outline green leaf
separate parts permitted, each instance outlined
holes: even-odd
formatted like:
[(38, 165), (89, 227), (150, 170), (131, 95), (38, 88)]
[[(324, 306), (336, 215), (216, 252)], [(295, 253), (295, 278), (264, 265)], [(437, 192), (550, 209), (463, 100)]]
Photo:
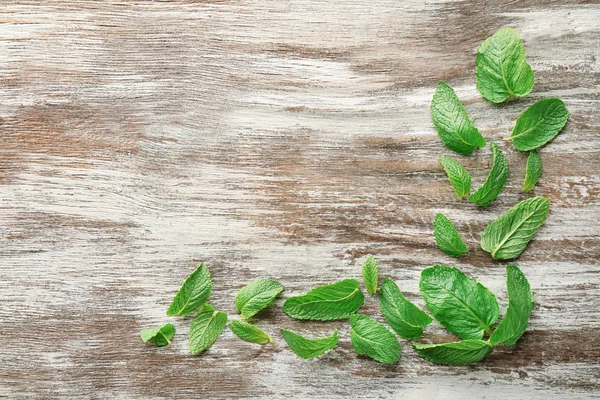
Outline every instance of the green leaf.
[(439, 249), (450, 256), (455, 257), (459, 257), (468, 252), (468, 249), (459, 235), (455, 227), (449, 219), (439, 212), (435, 217), (434, 224), (434, 236)]
[(548, 199), (544, 197), (535, 197), (523, 201), (514, 206), (486, 227), (481, 237), (481, 248), (490, 254), (492, 258), (502, 260), (515, 258), (523, 252), (529, 242), (547, 218), (549, 210), (550, 203)]
[(527, 192), (533, 189), (533, 188), (539, 180), (542, 172), (542, 161), (540, 156), (535, 150), (529, 153), (527, 161), (525, 178), (523, 186), (521, 190), (523, 192)]
[(365, 284), (366, 289), (369, 294), (373, 295), (377, 292), (378, 282), (378, 265), (376, 260), (373, 256), (369, 256), (364, 262), (362, 266), (362, 273)]
[(229, 323), (229, 326), (233, 333), (237, 335), (241, 339), (252, 343), (263, 344), (270, 343), (274, 343), (273, 339), (263, 331), (259, 328), (246, 322), (237, 320), (234, 320)]
[(159, 346), (164, 346), (168, 344), (171, 344), (171, 340), (175, 333), (175, 328), (170, 322), (160, 327), (145, 329), (141, 330), (140, 336), (144, 343), (150, 342)]
[(333, 332), (332, 336), (318, 339), (309, 339), (291, 331), (282, 328), (281, 332), (286, 342), (290, 348), (295, 354), (304, 359), (308, 359), (316, 357), (328, 351), (337, 345), (339, 340), (337, 329)]
[(440, 155), (439, 160), (443, 167), (448, 177), (450, 182), (456, 193), (458, 199), (461, 199), (468, 195), (471, 189), (471, 176), (467, 170), (456, 160), (450, 157)]
[(481, 340), (464, 340), (464, 341), (440, 344), (425, 344), (413, 343), (413, 348), (420, 356), (429, 361), (434, 363), (446, 365), (463, 365), (473, 363), (478, 361), (493, 351), (493, 346), (486, 342)]
[(521, 151), (528, 151), (536, 149), (544, 145), (556, 137), (566, 124), (568, 119), (568, 112), (562, 100), (554, 98), (548, 98), (539, 101), (532, 105), (519, 116), (512, 133), (506, 140), (512, 140), (514, 147)]
[(476, 60), (476, 84), (477, 88), (484, 98), (494, 103), (501, 103), (507, 99), (521, 97), (530, 93), (534, 85), (534, 75), (530, 66), (527, 62), (523, 43), (518, 32), (511, 28), (503, 28), (478, 46)]
[(172, 316), (183, 316), (193, 312), (205, 303), (210, 296), (212, 289), (212, 280), (208, 269), (202, 262), (193, 273), (188, 276), (173, 300), (167, 311), (167, 315)]
[(415, 305), (406, 299), (394, 281), (388, 278), (382, 282), (380, 297), (380, 309), (386, 321), (397, 334), (404, 339), (409, 340), (414, 340), (419, 338), (423, 333), (423, 327), (429, 325), (432, 321), (431, 317)]
[(204, 304), (195, 317), (192, 322), (189, 333), (189, 346), (192, 354), (197, 354), (209, 348), (216, 340), (219, 337), (227, 323), (228, 315), (223, 312), (215, 310), (215, 308), (209, 304)]
[(365, 354), (370, 357), (379, 362), (389, 364), (398, 362), (401, 357), (401, 347), (395, 335), (391, 332), (382, 324), (378, 322), (366, 315), (355, 314), (349, 318), (349, 322), (352, 328), (350, 335), (354, 349), (357, 354)]
[(333, 284), (318, 287), (301, 296), (292, 297), (286, 300), (283, 306), (283, 312), (293, 318), (303, 320), (329, 321), (334, 320), (345, 319), (360, 309), (364, 302), (364, 297), (363, 293), (359, 288), (359, 282), (353, 279), (346, 279)]
[(482, 339), (484, 332), (491, 333), (491, 326), (497, 321), (499, 314), (499, 308), (496, 298), (489, 290), (472, 278), (468, 277), (456, 268), (452, 268), (442, 265), (436, 265), (422, 271), (420, 283), (420, 290), (429, 310), (438, 321), (451, 332), (462, 339)]
[(250, 318), (263, 309), (270, 305), (278, 295), (282, 292), (284, 288), (278, 281), (271, 279), (259, 279), (240, 289), (235, 298), (235, 304), (237, 311), (241, 313), (242, 318), (246, 319)]
[(486, 142), (469, 118), (468, 113), (458, 98), (455, 92), (449, 85), (444, 82), (439, 82), (436, 92), (434, 93), (431, 105), (431, 114), (434, 125), (441, 139), (445, 146), (459, 154), (466, 155), (470, 155), (476, 147), (484, 147)]
[(535, 305), (535, 298), (530, 288), (529, 282), (517, 266), (513, 265), (508, 265), (506, 269), (507, 273), (507, 283), (509, 302), (508, 308), (505, 316), (491, 336), (489, 341), (492, 345), (502, 343), (510, 347), (515, 345), (517, 341), (523, 334), (527, 328), (529, 319)]
[(469, 201), (473, 202), (480, 206), (484, 207), (490, 204), (501, 192), (507, 180), (509, 173), (509, 169), (508, 164), (501, 149), (495, 143), (491, 142), (491, 145), (493, 157), (493, 165), (484, 184), (474, 193), (469, 197)]

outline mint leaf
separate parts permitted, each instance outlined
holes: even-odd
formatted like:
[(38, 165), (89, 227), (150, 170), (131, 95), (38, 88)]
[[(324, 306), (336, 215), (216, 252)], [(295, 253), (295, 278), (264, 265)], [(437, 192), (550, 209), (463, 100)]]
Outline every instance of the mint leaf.
[(507, 99), (521, 97), (530, 93), (534, 85), (534, 75), (530, 66), (526, 61), (525, 49), (519, 34), (514, 28), (503, 28), (478, 46), (476, 60), (476, 87), (485, 99), (494, 103), (501, 103)]
[(415, 305), (406, 299), (394, 281), (388, 278), (382, 282), (380, 294), (380, 309), (386, 321), (397, 334), (404, 339), (409, 340), (414, 340), (419, 338), (423, 333), (423, 327), (429, 325), (432, 321), (431, 317)]
[(568, 118), (568, 112), (563, 101), (555, 98), (548, 98), (539, 101), (532, 105), (519, 116), (512, 133), (506, 140), (512, 140), (514, 147), (521, 151), (528, 151), (536, 149), (544, 145), (553, 139), (563, 128), (567, 122)]
[(295, 354), (304, 359), (308, 359), (316, 357), (328, 351), (337, 345), (339, 340), (337, 329), (333, 332), (332, 336), (318, 339), (309, 339), (291, 331), (282, 328), (281, 332), (286, 342), (290, 348)]
[(507, 273), (507, 283), (509, 302), (508, 308), (505, 316), (491, 336), (489, 341), (492, 345), (502, 343), (510, 347), (515, 345), (517, 341), (523, 334), (527, 328), (530, 315), (534, 308), (535, 304), (535, 299), (530, 287), (529, 283), (526, 278), (517, 266), (513, 265), (508, 265), (506, 269)]
[(458, 199), (461, 199), (468, 195), (471, 189), (471, 176), (467, 170), (456, 160), (450, 157), (440, 155), (439, 160), (443, 167), (448, 177), (450, 182), (456, 193)]
[(183, 316), (193, 312), (207, 301), (212, 291), (212, 280), (208, 269), (202, 262), (193, 273), (188, 276), (173, 300), (167, 311), (167, 315), (172, 316)]
[(431, 114), (434, 125), (443, 143), (451, 150), (463, 155), (470, 155), (476, 147), (484, 147), (486, 142), (472, 122), (470, 120), (467, 112), (452, 88), (444, 82), (439, 82), (436, 92), (434, 93), (431, 105)]
[(378, 282), (378, 265), (376, 260), (373, 256), (369, 256), (364, 262), (362, 266), (362, 273), (365, 284), (366, 289), (369, 294), (373, 295), (377, 292)]
[(209, 348), (216, 340), (220, 335), (226, 325), (228, 317), (226, 313), (215, 310), (215, 308), (209, 304), (204, 304), (195, 317), (192, 322), (189, 333), (189, 346), (192, 354), (197, 354)]
[(438, 321), (451, 332), (462, 339), (482, 339), (484, 332), (491, 333), (491, 326), (497, 321), (499, 314), (499, 308), (495, 297), (489, 290), (472, 278), (468, 277), (456, 268), (452, 268), (442, 265), (436, 265), (422, 271), (420, 283), (420, 290), (429, 310)]
[(284, 288), (278, 281), (271, 279), (259, 279), (240, 289), (235, 298), (235, 302), (236, 310), (241, 313), (242, 318), (246, 319), (250, 318), (263, 309), (270, 305), (278, 295), (282, 292)]
[(480, 340), (464, 340), (464, 341), (439, 344), (423, 344), (415, 343), (412, 345), (415, 351), (423, 358), (434, 363), (446, 365), (464, 365), (478, 361), (493, 351), (493, 347), (487, 342)]
[(292, 297), (286, 300), (283, 306), (283, 312), (289, 316), (296, 319), (305, 320), (328, 321), (333, 320), (345, 319), (360, 309), (364, 302), (364, 296), (362, 292), (359, 288), (359, 282), (353, 279), (348, 279), (332, 284), (318, 287), (301, 296)]
[(175, 333), (175, 329), (172, 324), (168, 323), (160, 327), (145, 329), (143, 329), (140, 333), (141, 338), (144, 343), (150, 342), (159, 346), (164, 346), (168, 344), (171, 344), (171, 340)]
[(241, 339), (252, 343), (263, 344), (270, 343), (274, 343), (273, 339), (263, 331), (259, 328), (246, 322), (237, 320), (234, 320), (229, 323), (230, 330), (235, 334)]
[(357, 354), (365, 354), (377, 361), (389, 364), (398, 362), (401, 357), (401, 347), (395, 335), (391, 332), (382, 324), (378, 322), (366, 315), (355, 314), (348, 319), (352, 329), (350, 333), (351, 339), (354, 349)]
[(526, 172), (523, 186), (521, 190), (523, 192), (527, 192), (533, 189), (533, 188), (539, 180), (542, 172), (542, 160), (537, 151), (533, 151), (529, 153), (527, 161), (526, 168)]
[(501, 192), (507, 180), (509, 173), (509, 169), (508, 164), (501, 149), (495, 143), (491, 142), (492, 153), (493, 157), (493, 164), (484, 184), (474, 193), (469, 197), (469, 201), (473, 202), (480, 206), (484, 207), (490, 204)]
[(481, 248), (492, 256), (492, 258), (502, 260), (515, 258), (523, 252), (529, 242), (546, 219), (549, 211), (550, 201), (544, 197), (535, 197), (523, 201), (514, 206), (486, 227), (481, 237)]
[(459, 257), (468, 252), (468, 249), (459, 235), (455, 227), (449, 219), (439, 212), (435, 217), (434, 224), (434, 236), (439, 249), (450, 256), (455, 257)]

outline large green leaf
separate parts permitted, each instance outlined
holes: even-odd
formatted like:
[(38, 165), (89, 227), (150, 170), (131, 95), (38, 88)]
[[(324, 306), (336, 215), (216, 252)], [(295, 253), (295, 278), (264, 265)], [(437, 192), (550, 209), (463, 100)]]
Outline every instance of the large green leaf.
[(497, 321), (499, 314), (499, 308), (495, 296), (486, 288), (472, 278), (468, 277), (456, 268), (440, 265), (436, 265), (424, 270), (421, 275), (420, 290), (428, 308), (436, 319), (451, 332), (462, 339), (482, 339), (484, 332), (491, 333), (491, 326)]
[(439, 82), (438, 88), (434, 94), (431, 106), (431, 114), (434, 125), (443, 143), (451, 150), (463, 155), (470, 155), (476, 147), (484, 147), (486, 142), (469, 118), (467, 112), (451, 87), (444, 82)]
[(476, 84), (477, 88), (484, 98), (494, 103), (500, 103), (510, 98), (522, 97), (531, 92), (534, 85), (534, 75), (530, 66), (527, 62), (523, 43), (518, 32), (511, 28), (503, 28), (478, 46), (476, 61)]
[(552, 98), (547, 98), (537, 102), (524, 111), (518, 118), (515, 126), (511, 135), (507, 140), (512, 140), (514, 146), (519, 150), (524, 151), (528, 151), (536, 149), (544, 145), (553, 139), (563, 128), (567, 122), (568, 118), (568, 112), (564, 104), (560, 99)]
[(240, 289), (235, 298), (235, 302), (236, 310), (241, 313), (242, 318), (246, 319), (250, 318), (263, 309), (270, 305), (283, 290), (284, 288), (278, 281), (271, 279), (259, 279)]
[(215, 308), (209, 304), (204, 304), (195, 317), (192, 322), (189, 333), (189, 346), (192, 354), (197, 354), (209, 348), (216, 340), (219, 337), (227, 323), (228, 315), (223, 312), (215, 310)]
[(414, 340), (419, 338), (423, 333), (423, 327), (429, 325), (432, 321), (431, 317), (415, 305), (406, 299), (394, 281), (388, 278), (382, 282), (380, 297), (380, 309), (386, 321), (395, 332), (401, 337), (407, 340)]
[(434, 236), (439, 249), (450, 256), (455, 257), (459, 257), (469, 251), (467, 247), (458, 233), (455, 227), (449, 219), (439, 212), (435, 217), (434, 222)]
[(288, 330), (282, 328), (281, 332), (286, 342), (292, 351), (301, 358), (308, 359), (316, 357), (328, 351), (337, 345), (339, 340), (337, 329), (333, 332), (332, 336), (316, 339), (310, 339)]
[(167, 311), (167, 315), (172, 316), (181, 316), (186, 315), (195, 311), (207, 301), (210, 296), (212, 288), (212, 280), (208, 269), (202, 262), (194, 272), (187, 277), (182, 286), (174, 298)]
[(491, 146), (493, 158), (493, 165), (483, 185), (474, 193), (469, 197), (469, 201), (473, 202), (480, 206), (485, 207), (495, 200), (503, 189), (509, 174), (509, 169), (508, 164), (500, 147), (491, 141)]
[(439, 160), (443, 167), (458, 198), (461, 199), (469, 195), (471, 188), (471, 176), (467, 170), (456, 160), (450, 157), (440, 155)]
[(292, 297), (286, 300), (283, 306), (283, 312), (295, 319), (325, 321), (345, 319), (360, 309), (364, 302), (364, 294), (359, 288), (359, 282), (353, 279), (348, 279), (329, 285), (321, 286), (313, 289), (304, 295), (300, 296)]
[(527, 245), (547, 218), (549, 210), (550, 203), (548, 199), (544, 197), (535, 197), (523, 201), (514, 206), (486, 227), (481, 237), (481, 248), (491, 254), (492, 258), (497, 259), (510, 259), (515, 258), (521, 254), (525, 249)]
[(509, 302), (508, 308), (505, 316), (493, 333), (490, 338), (490, 343), (493, 344), (503, 343), (507, 346), (514, 346), (519, 338), (521, 337), (527, 328), (530, 315), (535, 306), (535, 298), (530, 288), (529, 282), (517, 266), (513, 265), (508, 265), (506, 269), (507, 273), (507, 283)]
[(378, 322), (366, 315), (355, 314), (349, 318), (349, 322), (352, 328), (350, 335), (354, 349), (357, 354), (365, 354), (377, 361), (389, 364), (398, 362), (401, 357), (401, 347), (395, 335), (391, 332), (382, 324)]
[(424, 344), (414, 343), (413, 348), (420, 356), (431, 362), (446, 365), (463, 365), (473, 363), (478, 361), (493, 351), (493, 347), (487, 342), (475, 339), (473, 340), (466, 340), (458, 342), (454, 342), (441, 344)]

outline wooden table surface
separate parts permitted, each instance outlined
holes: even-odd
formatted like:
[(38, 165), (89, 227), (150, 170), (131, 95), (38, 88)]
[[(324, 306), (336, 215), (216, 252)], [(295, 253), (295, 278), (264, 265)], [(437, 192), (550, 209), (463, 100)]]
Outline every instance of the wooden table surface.
[[(591, 398), (600, 395), (600, 4), (596, 1), (285, 1), (149, 1), (3, 0), (0, 11), (0, 398), (175, 398), (396, 399)], [(561, 97), (571, 114), (566, 130), (540, 151), (544, 164), (543, 178), (532, 193), (551, 198), (549, 218), (517, 263), (529, 279), (538, 301), (526, 334), (514, 349), (499, 348), (482, 362), (464, 367), (436, 366), (417, 357), (408, 342), (403, 341), (403, 359), (390, 367), (353, 354), (347, 322), (301, 323), (280, 312), (283, 300), (318, 285), (360, 276), (360, 264), (369, 253), (380, 261), (380, 277), (393, 277), (410, 300), (424, 306), (417, 289), (421, 270), (437, 263), (457, 266), (497, 293), (503, 315), (507, 303), (504, 262), (494, 262), (477, 244), (484, 226), (515, 203), (532, 195), (520, 193), (526, 157), (501, 139), (509, 134), (518, 115), (529, 105), (544, 97)], [(439, 79), (453, 85), (481, 132), (504, 149), (512, 171), (505, 190), (488, 209), (457, 200), (437, 159), (441, 154), (454, 155), (441, 144), (430, 119), (429, 104)], [(237, 289), (255, 279), (268, 276), (282, 281), (286, 292), (256, 322), (274, 337), (277, 343), (261, 347), (238, 340), (227, 328), (210, 350), (199, 356), (189, 355), (187, 336), (190, 319), (171, 319), (164, 312), (181, 283), (200, 261), (208, 264), (213, 276), (212, 304), (236, 318), (233, 301)], [(534, 91), (522, 100), (496, 106), (482, 99), (474, 85), (475, 46), (504, 25), (520, 30), (536, 80)], [(316, 337), (340, 329), (340, 345), (317, 360), (301, 360), (290, 352), (278, 331), (281, 326)], [(452, 218), (472, 251), (456, 261), (437, 250), (432, 233), (433, 216), (440, 211)], [(172, 321), (178, 330), (171, 346), (159, 348), (142, 344), (139, 330)], [(492, 161), (489, 146), (461, 160), (472, 173), (475, 188), (484, 181)], [(435, 323), (426, 329), (424, 341), (450, 341), (452, 336)], [(367, 296), (364, 312), (381, 320), (377, 297)]]

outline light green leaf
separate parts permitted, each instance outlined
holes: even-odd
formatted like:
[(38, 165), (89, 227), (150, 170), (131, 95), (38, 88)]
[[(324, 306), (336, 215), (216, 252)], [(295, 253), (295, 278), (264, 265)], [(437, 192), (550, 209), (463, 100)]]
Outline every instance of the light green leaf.
[(228, 315), (223, 312), (215, 310), (215, 308), (209, 304), (204, 304), (195, 317), (192, 322), (189, 333), (189, 346), (192, 354), (197, 354), (209, 348), (216, 340), (219, 337), (227, 323)]
[(501, 103), (507, 99), (521, 97), (530, 93), (534, 85), (534, 75), (530, 66), (526, 61), (525, 49), (519, 34), (514, 28), (503, 28), (478, 46), (476, 60), (476, 84), (477, 88), (484, 98), (494, 103)]
[(212, 280), (208, 269), (202, 262), (193, 273), (189, 275), (176, 295), (167, 311), (167, 315), (172, 316), (183, 316), (193, 312), (205, 303), (210, 296), (212, 289)]
[(443, 167), (448, 177), (450, 182), (456, 193), (458, 199), (461, 199), (468, 195), (471, 189), (471, 176), (467, 170), (456, 160), (450, 157), (440, 155), (439, 160)]
[(419, 338), (423, 333), (423, 327), (429, 325), (432, 321), (431, 317), (415, 305), (406, 299), (394, 281), (388, 278), (382, 282), (380, 297), (380, 309), (386, 321), (397, 334), (404, 339), (409, 340), (414, 340)]
[(172, 324), (168, 323), (160, 327), (145, 329), (141, 330), (140, 336), (144, 343), (148, 343), (148, 342), (156, 344), (158, 346), (164, 346), (168, 344), (171, 344), (171, 340), (175, 333), (175, 328)]
[(246, 319), (250, 318), (263, 309), (270, 305), (283, 290), (284, 288), (278, 281), (271, 279), (259, 279), (240, 289), (236, 296), (235, 301), (236, 310), (241, 313), (242, 318)]
[(355, 314), (348, 319), (352, 329), (350, 333), (351, 339), (354, 349), (357, 354), (365, 354), (377, 361), (389, 364), (398, 362), (401, 357), (401, 347), (395, 335), (391, 332), (382, 324), (378, 322), (366, 315)]
[(438, 321), (451, 332), (462, 339), (482, 339), (484, 332), (491, 333), (491, 326), (497, 321), (499, 314), (499, 308), (496, 298), (489, 290), (472, 278), (468, 277), (456, 268), (452, 268), (442, 265), (436, 265), (422, 271), (420, 283), (420, 290), (429, 310)]
[(468, 248), (464, 243), (457, 231), (455, 227), (449, 219), (439, 212), (435, 217), (434, 224), (434, 236), (439, 249), (450, 256), (455, 257), (459, 257), (468, 252)]
[(469, 197), (469, 201), (473, 202), (480, 206), (484, 207), (490, 204), (501, 192), (507, 180), (509, 173), (509, 169), (508, 164), (501, 149), (495, 143), (491, 142), (491, 145), (493, 157), (493, 165), (484, 184), (474, 193)]
[(273, 339), (263, 331), (259, 328), (246, 322), (237, 320), (234, 320), (229, 323), (229, 326), (233, 333), (237, 335), (241, 339), (252, 343), (263, 344), (270, 343), (274, 343)]
[(527, 192), (533, 189), (533, 188), (539, 180), (542, 173), (542, 160), (537, 151), (533, 151), (529, 153), (526, 166), (526, 171), (522, 192)]
[(484, 147), (486, 142), (469, 118), (468, 114), (455, 92), (449, 85), (444, 82), (439, 82), (431, 104), (431, 114), (434, 125), (443, 143), (451, 150), (463, 155), (470, 155), (476, 147)]
[(295, 319), (325, 321), (345, 319), (360, 309), (364, 302), (364, 294), (359, 288), (359, 282), (353, 279), (346, 279), (333, 284), (318, 287), (313, 289), (304, 295), (288, 298), (283, 306), (283, 312)]
[(523, 201), (514, 206), (486, 227), (481, 237), (481, 248), (487, 252), (495, 259), (503, 260), (516, 258), (524, 251), (527, 245), (547, 218), (549, 210), (550, 203), (548, 199), (544, 197), (535, 197)]
[(568, 119), (568, 112), (562, 100), (554, 98), (548, 98), (539, 101), (532, 105), (519, 116), (512, 133), (506, 140), (512, 140), (514, 147), (521, 151), (528, 151), (536, 149), (544, 145), (556, 137), (566, 124)]
[(377, 292), (378, 282), (378, 265), (376, 260), (373, 256), (369, 256), (364, 262), (362, 266), (362, 273), (365, 284), (366, 289), (369, 294), (373, 295)]
[(446, 365), (463, 365), (473, 363), (478, 361), (493, 351), (493, 346), (486, 342), (481, 340), (464, 340), (464, 341), (440, 344), (425, 344), (413, 343), (413, 348), (420, 356), (429, 361), (434, 363)]
[(509, 302), (508, 308), (505, 316), (491, 336), (489, 341), (492, 345), (502, 343), (509, 347), (515, 345), (517, 341), (527, 329), (529, 318), (535, 306), (535, 298), (530, 288), (529, 282), (517, 266), (513, 265), (508, 265), (506, 269), (507, 273), (507, 283)]
[(318, 339), (309, 339), (291, 331), (282, 328), (281, 332), (286, 342), (292, 351), (301, 358), (308, 359), (316, 357), (328, 351), (337, 345), (339, 340), (337, 329), (333, 332), (332, 336)]

